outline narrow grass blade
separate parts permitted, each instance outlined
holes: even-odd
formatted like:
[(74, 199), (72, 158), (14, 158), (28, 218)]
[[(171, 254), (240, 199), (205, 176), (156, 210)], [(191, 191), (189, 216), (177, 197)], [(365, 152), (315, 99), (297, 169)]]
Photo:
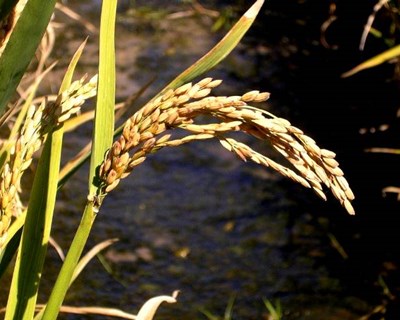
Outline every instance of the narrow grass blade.
[(70, 248), (68, 252), (59, 275), (54, 286), (47, 304), (46, 306), (34, 319), (38, 319), (53, 320), (57, 319), (60, 308), (66, 293), (70, 285), (73, 274), (89, 235), (88, 230), (91, 230), (95, 219), (95, 214), (93, 211), (93, 206), (87, 205), (84, 211), (83, 216)]
[[(99, 81), (98, 85), (92, 150), (90, 166), (89, 185), (89, 194), (94, 195), (97, 189), (96, 172), (104, 157), (106, 150), (109, 149), (112, 143), (114, 127), (115, 85), (115, 24), (117, 0), (104, 0), (102, 6), (100, 33)], [(94, 202), (89, 201), (84, 211), (82, 219), (62, 267), (43, 314), (39, 317), (48, 320), (56, 319), (63, 301), (66, 293), (71, 283), (74, 271), (81, 255), (96, 217), (96, 211), (94, 207)]]
[[(75, 70), (78, 61), (81, 55), (86, 42), (86, 39), (80, 46), (74, 55), (70, 63), (63, 80), (62, 84), (59, 91), (60, 93), (68, 88), (72, 81), (73, 74)], [(10, 241), (15, 242), (18, 237), (21, 228), (24, 224), (26, 216), (26, 212), (25, 212), (17, 218), (13, 223), (10, 228), (6, 242), (5, 246)], [(30, 95), (29, 95), (27, 100), (23, 109), (25, 109), (30, 105), (39, 84), (45, 75), (54, 67), (55, 63), (53, 63), (46, 71), (42, 73), (32, 86)], [(63, 133), (60, 131), (57, 135), (59, 140), (60, 146), (62, 143), (62, 137)], [(9, 255), (14, 254), (16, 248), (17, 247), (13, 246), (14, 252), (11, 252), (11, 248), (6, 248)], [(17, 133), (13, 131), (10, 135), (14, 135)], [(2, 265), (6, 263), (5, 259), (4, 262), (2, 260)], [(20, 122), (22, 118), (19, 116), (18, 118)], [(56, 156), (56, 150), (52, 154)], [(46, 231), (49, 233), (50, 229)], [(24, 114), (27, 112), (21, 112)], [(16, 126), (14, 126), (13, 129), (14, 130)]]
[(3, 53), (0, 58), (0, 115), (2, 114), (5, 107), (9, 100), (12, 96), (33, 56), (39, 44), (49, 22), (55, 6), (56, 0), (49, 0), (45, 1), (39, 0), (28, 0), (21, 14), (5, 48)]
[(270, 319), (273, 320), (281, 320), (282, 318), (282, 312), (280, 300), (277, 300), (274, 305), (274, 303), (267, 299), (263, 299), (264, 304), (268, 311), (270, 315)]
[[(73, 276), (69, 285), (71, 285), (79, 275), (85, 267), (91, 260), (95, 256), (101, 251), (103, 250), (114, 243), (118, 241), (118, 239), (114, 238), (116, 239), (109, 239), (102, 242), (98, 244), (94, 247), (87, 253), (85, 255), (79, 262), (75, 268), (73, 275)], [(43, 306), (40, 310), (40, 311), (35, 318), (36, 319), (41, 319), (45, 310), (46, 306), (47, 305), (43, 305)], [(63, 305), (62, 307), (61, 305), (60, 310), (62, 313)]]
[(55, 250), (61, 260), (64, 261), (65, 259), (65, 255), (63, 249), (61, 247), (53, 237), (50, 237), (49, 239), (49, 243), (51, 247)]
[(96, 174), (96, 170), (103, 160), (105, 153), (111, 146), (113, 140), (114, 124), (115, 92), (115, 26), (116, 10), (117, 0), (103, 1), (101, 16), (100, 38), (99, 69), (98, 91), (96, 106), (94, 127), (92, 139), (92, 152), (90, 164), (90, 169), (89, 194), (94, 194), (98, 186), (95, 180)]
[(72, 82), (73, 76), (78, 62), (82, 54), (84, 48), (87, 42), (87, 37), (80, 46), (79, 46), (70, 62), (67, 70), (63, 78), (63, 80), (59, 90), (59, 94), (60, 93), (64, 91), (69, 87)]
[(64, 166), (60, 172), (59, 188), (61, 188), (74, 173), (78, 171), (78, 170), (90, 157), (91, 153), (90, 151), (91, 147), (91, 143), (88, 143), (75, 157), (66, 164)]
[(375, 147), (373, 148), (365, 149), (365, 152), (377, 153), (381, 153), (394, 154), (399, 155), (400, 153), (400, 149), (389, 148)]
[[(35, 177), (30, 199), (22, 236), (21, 246), (18, 254), (16, 266), (14, 272), (6, 314), (6, 319), (32, 319), (34, 314), (38, 290), (45, 256), (50, 236), (52, 218), (53, 218), (56, 197), (58, 184), (62, 145), (63, 136), (64, 132), (62, 126), (48, 134)], [(60, 89), (60, 93), (67, 89), (71, 83), (75, 68), (83, 49), (84, 42), (75, 54), (67, 70)]]
[(116, 238), (112, 239), (108, 239), (104, 241), (103, 241), (95, 246), (85, 254), (79, 262), (75, 269), (73, 277), (71, 281), (71, 284), (79, 275), (88, 263), (99, 253), (116, 242), (120, 240)]
[(45, 70), (37, 76), (34, 83), (30, 86), (29, 90), (29, 94), (24, 103), (21, 110), (18, 114), (18, 116), (13, 126), (11, 131), (10, 136), (11, 139), (17, 135), (17, 133), (21, 127), (22, 126), (22, 122), (24, 121), (27, 110), (30, 106), (32, 102), (35, 97), (37, 90), (40, 84), (47, 74), (54, 68), (57, 63), (58, 62), (54, 62)]
[(13, 276), (5, 319), (7, 320), (16, 319), (32, 319), (34, 314), (37, 296), (48, 240), (50, 233), (57, 189), (59, 167), (60, 163), (62, 146), (60, 139), (62, 140), (62, 132), (55, 132), (48, 136), (39, 163), (30, 197), (29, 205), (16, 265)]
[(224, 316), (224, 320), (231, 320), (232, 318), (233, 312), (233, 308), (235, 301), (235, 296), (231, 296), (228, 302), (228, 304), (225, 311)]
[[(37, 89), (39, 85), (43, 79), (52, 69), (57, 63), (53, 63), (43, 72), (36, 78), (34, 82), (29, 89), (30, 92), (20, 111), (19, 112), (17, 117), (10, 132), (9, 139), (5, 140), (0, 149), (0, 168), (2, 168), (5, 162), (8, 157), (9, 151), (13, 144), (16, 136), (20, 129), (25, 118), (26, 113), (32, 102), (35, 96)], [(0, 124), (1, 126), (1, 119)], [(3, 120), (6, 121), (6, 119)]]
[(217, 316), (213, 315), (210, 311), (203, 309), (200, 310), (200, 311), (203, 315), (207, 317), (208, 320), (219, 320), (221, 319)]
[(250, 7), (219, 43), (200, 59), (195, 63), (184, 71), (169, 84), (166, 89), (179, 87), (211, 69), (224, 59), (237, 45), (253, 23), (259, 12), (265, 0), (258, 0)]
[(70, 132), (76, 129), (80, 126), (87, 122), (88, 122), (94, 119), (95, 111), (93, 110), (92, 110), (82, 113), (75, 117), (69, 119), (65, 122), (64, 127), (64, 128), (66, 132)]
[(343, 78), (351, 76), (363, 70), (370, 68), (375, 67), (399, 56), (400, 56), (400, 45), (398, 45), (377, 55), (371, 58), (360, 64), (348, 71), (342, 74)]
[[(65, 132), (69, 132), (72, 131), (85, 123), (93, 120), (95, 116), (95, 112), (96, 111), (93, 110), (85, 112), (77, 116), (69, 119), (64, 123), (64, 128)], [(124, 104), (119, 104), (115, 106), (115, 111), (119, 110), (122, 112), (124, 112), (123, 108), (125, 107)], [(117, 114), (115, 118), (116, 120), (117, 118)]]
[(327, 235), (330, 240), (331, 244), (331, 245), (340, 255), (343, 259), (348, 259), (349, 257), (343, 246), (340, 243), (334, 234), (330, 233), (327, 234)]
[[(63, 134), (62, 127), (49, 134), (48, 138), (45, 143), (44, 151), (41, 157), (30, 199), (27, 216), (23, 233), (23, 240), (21, 245), (19, 262), (15, 270), (17, 287), (20, 288), (20, 284), (19, 278), (22, 277), (21, 282), (27, 286), (26, 292), (22, 292), (18, 291), (19, 296), (29, 295), (26, 305), (23, 298), (19, 298), (14, 307), (14, 300), (11, 295), (10, 306), (11, 314), (8, 307), (6, 316), (10, 315), (10, 320), (21, 315), (29, 319), (33, 317), (38, 289), (43, 265), (51, 230), (51, 224), (53, 216), (57, 191), (59, 169), (60, 165)], [(60, 88), (60, 93), (66, 89), (71, 83), (73, 74), (77, 63), (81, 55), (85, 41), (76, 52), (68, 68)], [(24, 272), (26, 268), (31, 272)], [(42, 221), (37, 218), (42, 216)], [(20, 267), (21, 273), (17, 272)], [(25, 278), (30, 275), (30, 279)], [(12, 290), (9, 292), (18, 292)], [(35, 181), (39, 181), (37, 185)]]

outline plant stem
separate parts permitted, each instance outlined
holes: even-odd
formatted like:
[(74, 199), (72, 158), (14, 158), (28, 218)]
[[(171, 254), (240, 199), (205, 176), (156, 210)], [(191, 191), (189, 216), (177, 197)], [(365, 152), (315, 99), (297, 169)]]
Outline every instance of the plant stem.
[(93, 203), (89, 201), (85, 208), (81, 221), (62, 267), (43, 314), (39, 319), (45, 319), (47, 320), (56, 319), (67, 291), (71, 283), (71, 280), (76, 266), (79, 260), (87, 240), (96, 217), (96, 214), (93, 210)]

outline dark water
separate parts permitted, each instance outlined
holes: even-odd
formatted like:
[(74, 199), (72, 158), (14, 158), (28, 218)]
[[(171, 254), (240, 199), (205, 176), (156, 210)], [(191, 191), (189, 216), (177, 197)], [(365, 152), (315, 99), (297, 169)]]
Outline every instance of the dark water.
[[(364, 166), (356, 165), (351, 161), (363, 153), (360, 143), (368, 144), (358, 133), (359, 126), (373, 125), (370, 118), (360, 118), (363, 101), (343, 100), (347, 84), (337, 78), (338, 69), (327, 63), (332, 57), (312, 41), (317, 36), (306, 31), (314, 30), (324, 18), (321, 4), (321, 19), (311, 19), (303, 6), (289, 5), (283, 9), (276, 1), (269, 1), (260, 15), (260, 21), (234, 53), (209, 75), (224, 79), (218, 94), (237, 94), (256, 89), (271, 91), (272, 99), (265, 107), (277, 114), (289, 118), (293, 124), (306, 128), (324, 146), (337, 152), (350, 181), (354, 181), (362, 199), (356, 202), (362, 217), (350, 218), (331, 196), (326, 204), (310, 192), (268, 170), (251, 164), (245, 164), (221, 148), (217, 142), (204, 142), (158, 152), (146, 161), (107, 198), (98, 217), (89, 243), (90, 247), (108, 238), (121, 239), (102, 256), (112, 273), (107, 273), (99, 260), (93, 260), (70, 290), (65, 304), (107, 306), (135, 312), (144, 301), (156, 295), (169, 294), (178, 288), (181, 292), (177, 304), (161, 306), (157, 319), (207, 319), (199, 310), (205, 309), (221, 317), (230, 298), (235, 297), (233, 319), (267, 319), (263, 299), (280, 300), (286, 319), (357, 319), (381, 303), (381, 289), (375, 283), (386, 261), (396, 268), (390, 244), (392, 229), (387, 234), (387, 241), (372, 239), (371, 220), (382, 228), (395, 225), (377, 219), (374, 214), (387, 218), (396, 210), (394, 201), (382, 202), (380, 188), (388, 180), (380, 181), (369, 189), (364, 186), (371, 183), (371, 178), (365, 178)], [(190, 8), (178, 1), (168, 3), (152, 0), (153, 11), (148, 11), (137, 1), (141, 13), (131, 14), (127, 1), (120, 4), (117, 31), (118, 100), (122, 100), (157, 75), (151, 90), (154, 93), (213, 46), (223, 33), (211, 33), (212, 19), (199, 15), (175, 20), (167, 19), (167, 14)], [(66, 249), (72, 237), (85, 202), (86, 167), (63, 189), (55, 222), (54, 237)], [(86, 35), (81, 25), (68, 21), (56, 45), (55, 56), (68, 58)], [(71, 7), (97, 26), (99, 18), (100, 2), (94, 1), (69, 1)], [(67, 155), (71, 155), (90, 139), (91, 128), (87, 125), (66, 138)], [(96, 35), (91, 35), (79, 72), (96, 73)], [(60, 265), (54, 253), (50, 252), (51, 263), (44, 276), (51, 279)], [(301, 28), (291, 19), (295, 13), (306, 22), (305, 37), (295, 41)], [(331, 243), (332, 237), (336, 237), (350, 256), (345, 260)], [(267, 146), (243, 136), (244, 140), (274, 157)], [(96, 319), (100, 317), (63, 316), (59, 319)], [(367, 174), (381, 177), (382, 173), (375, 166)], [(348, 67), (351, 62), (342, 60), (342, 68)], [(344, 95), (334, 95), (333, 88)], [(352, 102), (355, 107), (344, 110)], [(221, 1), (220, 10), (227, 8)]]

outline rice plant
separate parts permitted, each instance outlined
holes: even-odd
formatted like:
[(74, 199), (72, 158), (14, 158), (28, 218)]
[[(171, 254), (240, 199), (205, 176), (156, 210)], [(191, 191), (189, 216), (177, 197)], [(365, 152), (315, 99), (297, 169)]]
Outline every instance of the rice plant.
[[(355, 214), (351, 202), (354, 196), (332, 151), (319, 147), (314, 140), (288, 121), (260, 108), (256, 105), (267, 100), (271, 94), (255, 90), (232, 96), (213, 96), (213, 88), (222, 85), (222, 81), (203, 75), (226, 57), (235, 47), (254, 21), (263, 4), (261, 0), (256, 1), (243, 15), (222, 40), (204, 56), (170, 82), (165, 88), (133, 115), (120, 128), (114, 129), (115, 97), (115, 64), (114, 33), (117, 0), (104, 0), (102, 4), (98, 73), (74, 81), (74, 71), (85, 45), (84, 41), (73, 57), (56, 96), (35, 97), (40, 82), (52, 68), (45, 69), (43, 60), (39, 60), (35, 75), (26, 89), (27, 94), (19, 99), (15, 99), (15, 92), (29, 76), (26, 71), (41, 41), (52, 43), (50, 20), (55, 6), (55, 1), (22, 0), (18, 1), (0, 1), (1, 36), (0, 63), (0, 101), (1, 123), (11, 128), (9, 135), (2, 129), (0, 164), (0, 276), (17, 254), (7, 306), (3, 310), (6, 319), (56, 319), (59, 312), (99, 313), (134, 319), (152, 319), (160, 302), (176, 303), (177, 291), (170, 296), (156, 297), (147, 301), (136, 316), (118, 310), (101, 308), (84, 310), (63, 305), (65, 294), (84, 265), (83, 250), (102, 204), (109, 193), (117, 192), (119, 181), (128, 177), (137, 166), (145, 164), (148, 157), (164, 148), (177, 147), (193, 141), (217, 139), (223, 147), (243, 161), (251, 161), (276, 171), (313, 191), (325, 201), (324, 186), (328, 188), (350, 214)], [(36, 303), (47, 247), (50, 240), (51, 222), (55, 213), (55, 202), (59, 188), (90, 156), (90, 167), (86, 206), (82, 210), (82, 217), (48, 301), (44, 304)], [(83, 153), (65, 168), (60, 167), (64, 129), (70, 121), (80, 121), (78, 113), (82, 105), (90, 98), (96, 98), (91, 150)], [(281, 164), (258, 152), (236, 138), (231, 137), (231, 132), (238, 132), (265, 141), (288, 160), (288, 164)], [(34, 154), (40, 154), (32, 186), (21, 186), (21, 177), (32, 164)], [(28, 203), (21, 203), (19, 194), (30, 191)], [(210, 119), (209, 123), (199, 122), (199, 117)], [(46, 50), (42, 50), (42, 59), (46, 58)]]

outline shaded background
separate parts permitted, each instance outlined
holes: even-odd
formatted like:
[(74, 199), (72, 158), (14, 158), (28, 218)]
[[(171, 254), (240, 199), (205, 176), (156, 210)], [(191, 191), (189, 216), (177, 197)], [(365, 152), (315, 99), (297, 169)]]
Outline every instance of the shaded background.
[[(382, 38), (368, 36), (364, 52), (358, 49), (364, 26), (377, 1), (268, 1), (265, 5), (264, 16), (251, 32), (262, 36), (267, 47), (271, 49), (278, 65), (276, 72), (266, 77), (261, 75), (261, 82), (275, 77), (284, 86), (272, 89), (273, 97), (288, 106), (291, 119), (301, 122), (303, 128), (318, 140), (320, 144), (336, 151), (343, 167), (356, 195), (355, 206), (357, 213), (355, 218), (343, 217), (337, 210), (314, 201), (307, 209), (312, 211), (313, 217), (322, 215), (330, 221), (331, 231), (346, 250), (349, 259), (342, 260), (329, 257), (326, 261), (330, 272), (340, 278), (349, 290), (367, 299), (376, 299), (376, 278), (382, 276), (394, 295), (398, 295), (399, 283), (398, 265), (399, 221), (399, 203), (394, 195), (383, 195), (382, 189), (390, 185), (397, 186), (399, 181), (398, 156), (365, 152), (367, 148), (377, 147), (398, 148), (399, 121), (398, 117), (399, 101), (399, 83), (396, 62), (361, 72), (349, 78), (341, 79), (341, 74), (363, 61), (387, 49), (387, 41), (398, 43), (397, 15), (392, 15), (384, 8), (377, 13), (373, 27), (383, 32)], [(324, 33), (325, 40), (332, 47), (323, 46), (321, 42), (321, 27), (329, 16), (329, 8), (335, 5), (335, 20)], [(386, 315), (386, 319), (395, 319), (400, 315), (398, 307), (394, 301)], [(398, 2), (392, 0), (391, 5), (398, 7)]]

